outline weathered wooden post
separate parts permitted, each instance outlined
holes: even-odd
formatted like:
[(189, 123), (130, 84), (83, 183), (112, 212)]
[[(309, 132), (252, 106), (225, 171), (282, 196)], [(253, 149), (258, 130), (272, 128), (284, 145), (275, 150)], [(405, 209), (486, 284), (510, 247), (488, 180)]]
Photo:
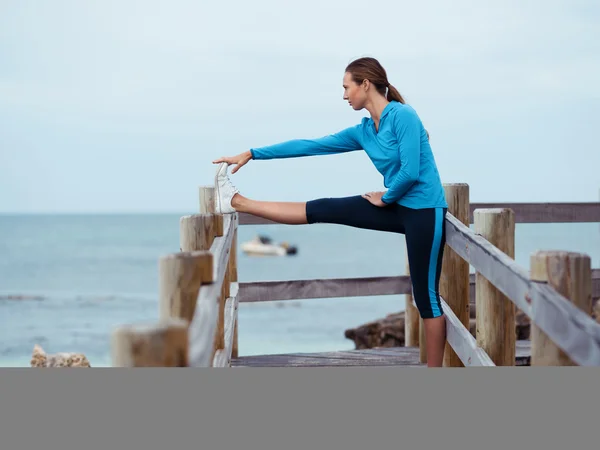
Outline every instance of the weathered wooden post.
[[(592, 311), (592, 292), (591, 259), (587, 254), (567, 251), (538, 251), (531, 255), (531, 280), (535, 281), (546, 282), (558, 292), (569, 300), (576, 306), (591, 315)], [(573, 366), (578, 365), (566, 354), (541, 330), (532, 321), (531, 326), (531, 366)], [(543, 308), (543, 304), (538, 306)]]
[[(446, 244), (444, 251), (444, 255), (440, 280), (440, 294), (444, 299), (464, 326), (469, 330), (469, 264)], [(469, 185), (465, 183), (457, 183), (453, 184), (444, 184), (445, 193), (448, 206), (448, 213), (467, 226), (470, 226), (470, 210)], [(465, 367), (450, 345), (446, 343), (443, 363), (443, 367)]]
[(160, 318), (164, 319), (172, 317), (184, 319), (190, 323), (193, 319), (200, 288), (203, 283), (209, 283), (213, 281), (213, 255), (206, 251), (197, 251), (195, 252), (183, 252), (164, 256), (159, 259), (159, 271), (160, 283), (159, 292)]
[[(477, 271), (476, 276), (476, 337), (477, 343), (489, 356), (496, 366), (515, 366), (516, 360), (515, 304)], [(513, 259), (515, 255), (515, 219), (514, 212), (510, 209), (498, 209), (479, 209), (474, 211), (474, 217), (475, 233), (479, 234), (493, 245)]]
[(200, 213), (215, 214), (215, 205), (214, 186), (199, 186), (199, 209)]
[[(419, 346), (419, 330), (420, 324), (419, 320), (420, 318), (418, 310), (414, 303), (412, 293), (405, 294), (405, 347), (415, 347)], [(406, 265), (406, 274), (410, 276), (410, 268), (407, 260)]]
[[(210, 214), (197, 214), (180, 217), (180, 251), (185, 252), (204, 250), (209, 250), (213, 242), (217, 232), (218, 223), (214, 215)], [(221, 231), (222, 229), (222, 221), (221, 223)]]
[(182, 319), (172, 318), (162, 320), (156, 324), (119, 326), (111, 335), (111, 346), (112, 366), (117, 367), (185, 367), (189, 366), (188, 355), (189, 351), (188, 334), (188, 322)]

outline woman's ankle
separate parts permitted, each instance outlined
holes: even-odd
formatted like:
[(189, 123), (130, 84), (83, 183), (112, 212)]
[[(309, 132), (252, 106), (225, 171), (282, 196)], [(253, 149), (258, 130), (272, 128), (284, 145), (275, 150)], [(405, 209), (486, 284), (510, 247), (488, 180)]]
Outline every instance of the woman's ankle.
[(239, 211), (242, 207), (244, 198), (238, 193), (236, 193), (232, 198), (231, 202), (231, 206), (237, 211)]

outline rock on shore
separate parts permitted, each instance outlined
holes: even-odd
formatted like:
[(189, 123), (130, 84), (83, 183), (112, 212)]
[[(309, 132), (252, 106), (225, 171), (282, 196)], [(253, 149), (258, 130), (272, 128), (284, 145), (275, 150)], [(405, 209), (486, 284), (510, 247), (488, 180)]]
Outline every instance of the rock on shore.
[(68, 353), (64, 352), (53, 354), (47, 354), (42, 347), (36, 344), (33, 349), (32, 358), (30, 363), (31, 367), (42, 368), (74, 367), (91, 367), (91, 366), (86, 356), (80, 353)]
[[(405, 345), (405, 312), (391, 313), (384, 318), (345, 330), (345, 337), (353, 341), (356, 349), (366, 349), (380, 347), (397, 347)], [(530, 320), (522, 311), (518, 311), (515, 322), (516, 340), (527, 340), (530, 336)], [(476, 332), (476, 321), (474, 317), (470, 317), (470, 332), (475, 338)]]

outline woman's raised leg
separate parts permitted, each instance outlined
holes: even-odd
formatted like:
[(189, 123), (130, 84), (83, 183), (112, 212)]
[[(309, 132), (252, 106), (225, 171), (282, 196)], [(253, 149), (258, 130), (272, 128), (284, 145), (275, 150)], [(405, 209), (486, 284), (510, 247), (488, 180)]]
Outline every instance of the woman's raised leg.
[(385, 208), (376, 207), (359, 195), (345, 198), (325, 198), (317, 199), (306, 202), (281, 202), (253, 200), (243, 196), (231, 182), (227, 174), (227, 166), (224, 162), (218, 170), (215, 185), (215, 193), (216, 213), (223, 213), (243, 212), (284, 224), (332, 223), (375, 230), (395, 232), (403, 232), (403, 227), (401, 221), (397, 220), (397, 209), (393, 205)]
[(231, 203), (232, 207), (237, 211), (247, 213), (283, 224), (307, 224), (306, 207), (306, 202), (278, 202), (253, 200), (245, 197), (238, 193), (233, 196)]

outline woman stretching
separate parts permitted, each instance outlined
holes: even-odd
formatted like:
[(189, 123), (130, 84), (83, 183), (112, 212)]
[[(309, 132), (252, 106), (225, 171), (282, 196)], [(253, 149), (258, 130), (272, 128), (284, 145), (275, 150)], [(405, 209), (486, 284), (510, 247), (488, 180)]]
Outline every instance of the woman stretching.
[[(284, 224), (331, 223), (366, 229), (405, 234), (412, 285), (412, 294), (425, 327), (428, 367), (441, 367), (446, 339), (446, 327), (439, 296), (439, 281), (446, 235), (444, 223), (448, 205), (429, 141), (428, 134), (415, 110), (405, 103), (398, 91), (388, 82), (386, 71), (375, 58), (359, 58), (346, 67), (343, 80), (344, 98), (354, 110), (368, 109), (371, 118), (364, 117), (360, 124), (317, 139), (296, 139), (260, 148), (253, 148), (236, 156), (219, 158), (212, 163), (222, 163), (217, 172), (216, 187), (216, 213), (244, 212)], [(324, 198), (303, 202), (269, 202), (253, 200), (242, 196), (227, 175), (228, 166), (234, 164), (233, 174), (251, 160), (260, 160), (334, 154), (363, 149), (382, 175), (387, 191), (370, 193), (343, 198)]]

